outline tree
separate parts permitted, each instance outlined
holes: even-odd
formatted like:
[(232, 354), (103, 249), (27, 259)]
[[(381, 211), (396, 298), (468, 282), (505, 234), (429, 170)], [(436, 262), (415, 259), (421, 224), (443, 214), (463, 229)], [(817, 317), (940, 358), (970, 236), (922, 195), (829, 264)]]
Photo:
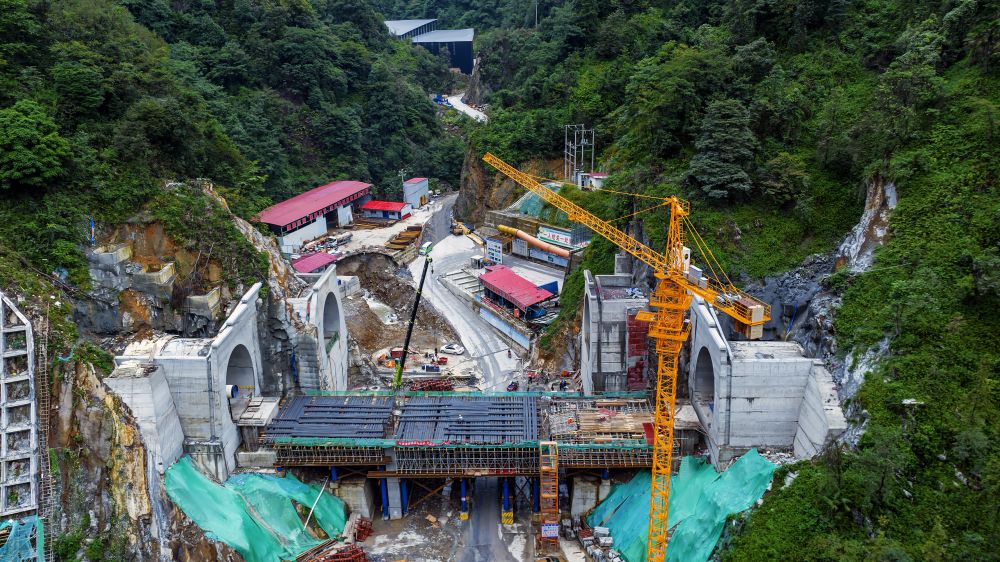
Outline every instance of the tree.
[(781, 152), (765, 164), (765, 170), (763, 176), (763, 185), (764, 193), (780, 205), (784, 205), (800, 199), (808, 188), (809, 176), (806, 171), (804, 162), (799, 158), (786, 152)]
[(59, 96), (59, 109), (69, 114), (82, 115), (87, 115), (95, 110), (102, 104), (104, 97), (103, 78), (99, 70), (91, 66), (75, 62), (62, 62), (55, 65), (51, 71), (54, 87)]
[(728, 199), (749, 193), (752, 187), (748, 171), (753, 160), (756, 141), (750, 127), (750, 117), (748, 111), (740, 101), (732, 99), (715, 100), (708, 105), (699, 136), (695, 144), (698, 151), (691, 161), (689, 175), (708, 198), (717, 200)]
[(8, 190), (23, 187), (43, 188), (47, 182), (60, 176), (63, 171), (63, 166), (70, 154), (69, 142), (59, 135), (55, 121), (45, 108), (34, 101), (22, 100), (11, 107), (0, 111), (0, 189)]

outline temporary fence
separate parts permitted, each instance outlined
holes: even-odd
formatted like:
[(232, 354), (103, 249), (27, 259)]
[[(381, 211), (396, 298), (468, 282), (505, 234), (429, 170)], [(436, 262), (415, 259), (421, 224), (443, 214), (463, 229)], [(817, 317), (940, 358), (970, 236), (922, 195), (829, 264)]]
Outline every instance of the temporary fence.
[[(681, 462), (679, 472), (672, 477), (668, 524), (673, 530), (667, 549), (667, 558), (671, 561), (706, 561), (714, 550), (728, 515), (749, 509), (765, 492), (771, 481), (775, 466), (759, 455), (755, 449), (740, 458), (722, 474), (716, 473), (712, 466), (694, 457), (685, 457)], [(645, 562), (649, 518), (651, 477), (649, 472), (640, 472), (628, 483), (617, 485), (589, 516), (586, 522), (593, 527), (601, 526), (609, 529), (616, 548), (627, 562)]]
[(236, 474), (223, 485), (219, 485), (197, 470), (189, 457), (184, 457), (168, 469), (165, 479), (166, 491), (171, 500), (211, 538), (225, 543), (240, 553), (247, 562), (271, 562), (277, 560), (289, 560), (323, 542), (304, 527), (299, 512), (312, 510), (312, 519), (328, 537), (334, 537), (342, 531), (346, 520), (343, 501), (328, 493), (321, 493), (320, 487), (304, 484), (290, 475), (283, 478), (261, 474)]

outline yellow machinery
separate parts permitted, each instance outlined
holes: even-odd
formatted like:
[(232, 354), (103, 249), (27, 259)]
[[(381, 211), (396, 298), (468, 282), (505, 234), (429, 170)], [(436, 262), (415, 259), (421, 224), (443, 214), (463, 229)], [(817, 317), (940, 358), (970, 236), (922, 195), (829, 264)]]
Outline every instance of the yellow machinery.
[[(737, 331), (752, 339), (760, 338), (763, 324), (770, 319), (770, 307), (736, 288), (726, 276), (701, 238), (687, 220), (690, 213), (690, 203), (676, 197), (662, 198), (660, 206), (669, 207), (670, 218), (666, 247), (663, 253), (656, 251), (538, 182), (535, 178), (516, 169), (488, 152), (483, 159), (495, 168), (544, 200), (567, 214), (570, 220), (584, 225), (641, 261), (653, 267), (658, 282), (649, 300), (652, 312), (641, 311), (637, 319), (650, 322), (649, 336), (655, 340), (658, 362), (655, 393), (654, 432), (650, 517), (647, 562), (663, 562), (670, 533), (667, 524), (673, 448), (674, 419), (679, 353), (690, 332), (690, 325), (685, 318), (693, 296), (697, 295), (735, 320)], [(704, 272), (691, 264), (691, 251), (687, 245), (689, 233), (691, 242), (700, 251), (710, 271)]]

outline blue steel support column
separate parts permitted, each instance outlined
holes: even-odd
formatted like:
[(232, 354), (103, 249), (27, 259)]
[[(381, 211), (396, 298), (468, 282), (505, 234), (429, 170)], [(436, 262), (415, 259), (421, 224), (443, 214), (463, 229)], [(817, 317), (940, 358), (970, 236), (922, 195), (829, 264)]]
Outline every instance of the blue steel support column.
[(513, 525), (513, 512), (511, 508), (510, 493), (510, 479), (505, 477), (502, 480), (502, 492), (503, 500), (502, 504), (501, 523), (507, 525)]
[(330, 478), (331, 482), (336, 482), (338, 478), (337, 470), (336, 466), (331, 466), (330, 469)]
[(540, 513), (540, 483), (539, 478), (531, 478), (531, 490), (533, 507), (533, 511), (536, 515)]
[(408, 509), (408, 485), (405, 479), (400, 479), (400, 485), (402, 497), (402, 513), (405, 515)]
[(601, 474), (601, 478), (605, 480), (609, 479), (610, 476), (610, 472), (608, 468), (603, 468)]
[(509, 478), (502, 478), (503, 502), (503, 511), (510, 511), (511, 507), (510, 506)]
[(384, 521), (389, 519), (389, 510), (388, 487), (386, 478), (381, 478), (380, 481), (381, 496), (382, 502), (382, 513)]
[(460, 511), (459, 518), (463, 521), (468, 520), (469, 516), (466, 479), (462, 478), (460, 480)]

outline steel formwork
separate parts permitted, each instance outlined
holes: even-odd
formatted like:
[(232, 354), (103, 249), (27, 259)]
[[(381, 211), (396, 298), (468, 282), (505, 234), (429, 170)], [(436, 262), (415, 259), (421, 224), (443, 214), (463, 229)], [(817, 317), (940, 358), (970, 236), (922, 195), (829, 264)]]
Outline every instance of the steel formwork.
[(431, 447), (397, 447), (394, 451), (396, 472), (401, 475), (481, 476), (496, 475), (538, 475), (538, 459), (537, 446), (531, 444), (525, 447), (499, 447), (479, 446), (473, 447), (453, 446)]
[(276, 464), (280, 466), (368, 466), (383, 465), (391, 460), (385, 448), (379, 447), (347, 447), (276, 444), (275, 449), (277, 457)]
[[(576, 395), (541, 395), (530, 393), (508, 393), (482, 394), (447, 392), (403, 393), (395, 398), (384, 393), (294, 397), (286, 403), (278, 420), (269, 426), (262, 442), (276, 452), (278, 466), (356, 466), (373, 468), (370, 477), (397, 476), (415, 478), (502, 475), (539, 476), (539, 440), (558, 442), (561, 466), (569, 468), (639, 468), (652, 466), (653, 450), (643, 434), (643, 422), (650, 416), (651, 406), (642, 394), (618, 394), (595, 398)], [(360, 429), (351, 435), (351, 424)]]

